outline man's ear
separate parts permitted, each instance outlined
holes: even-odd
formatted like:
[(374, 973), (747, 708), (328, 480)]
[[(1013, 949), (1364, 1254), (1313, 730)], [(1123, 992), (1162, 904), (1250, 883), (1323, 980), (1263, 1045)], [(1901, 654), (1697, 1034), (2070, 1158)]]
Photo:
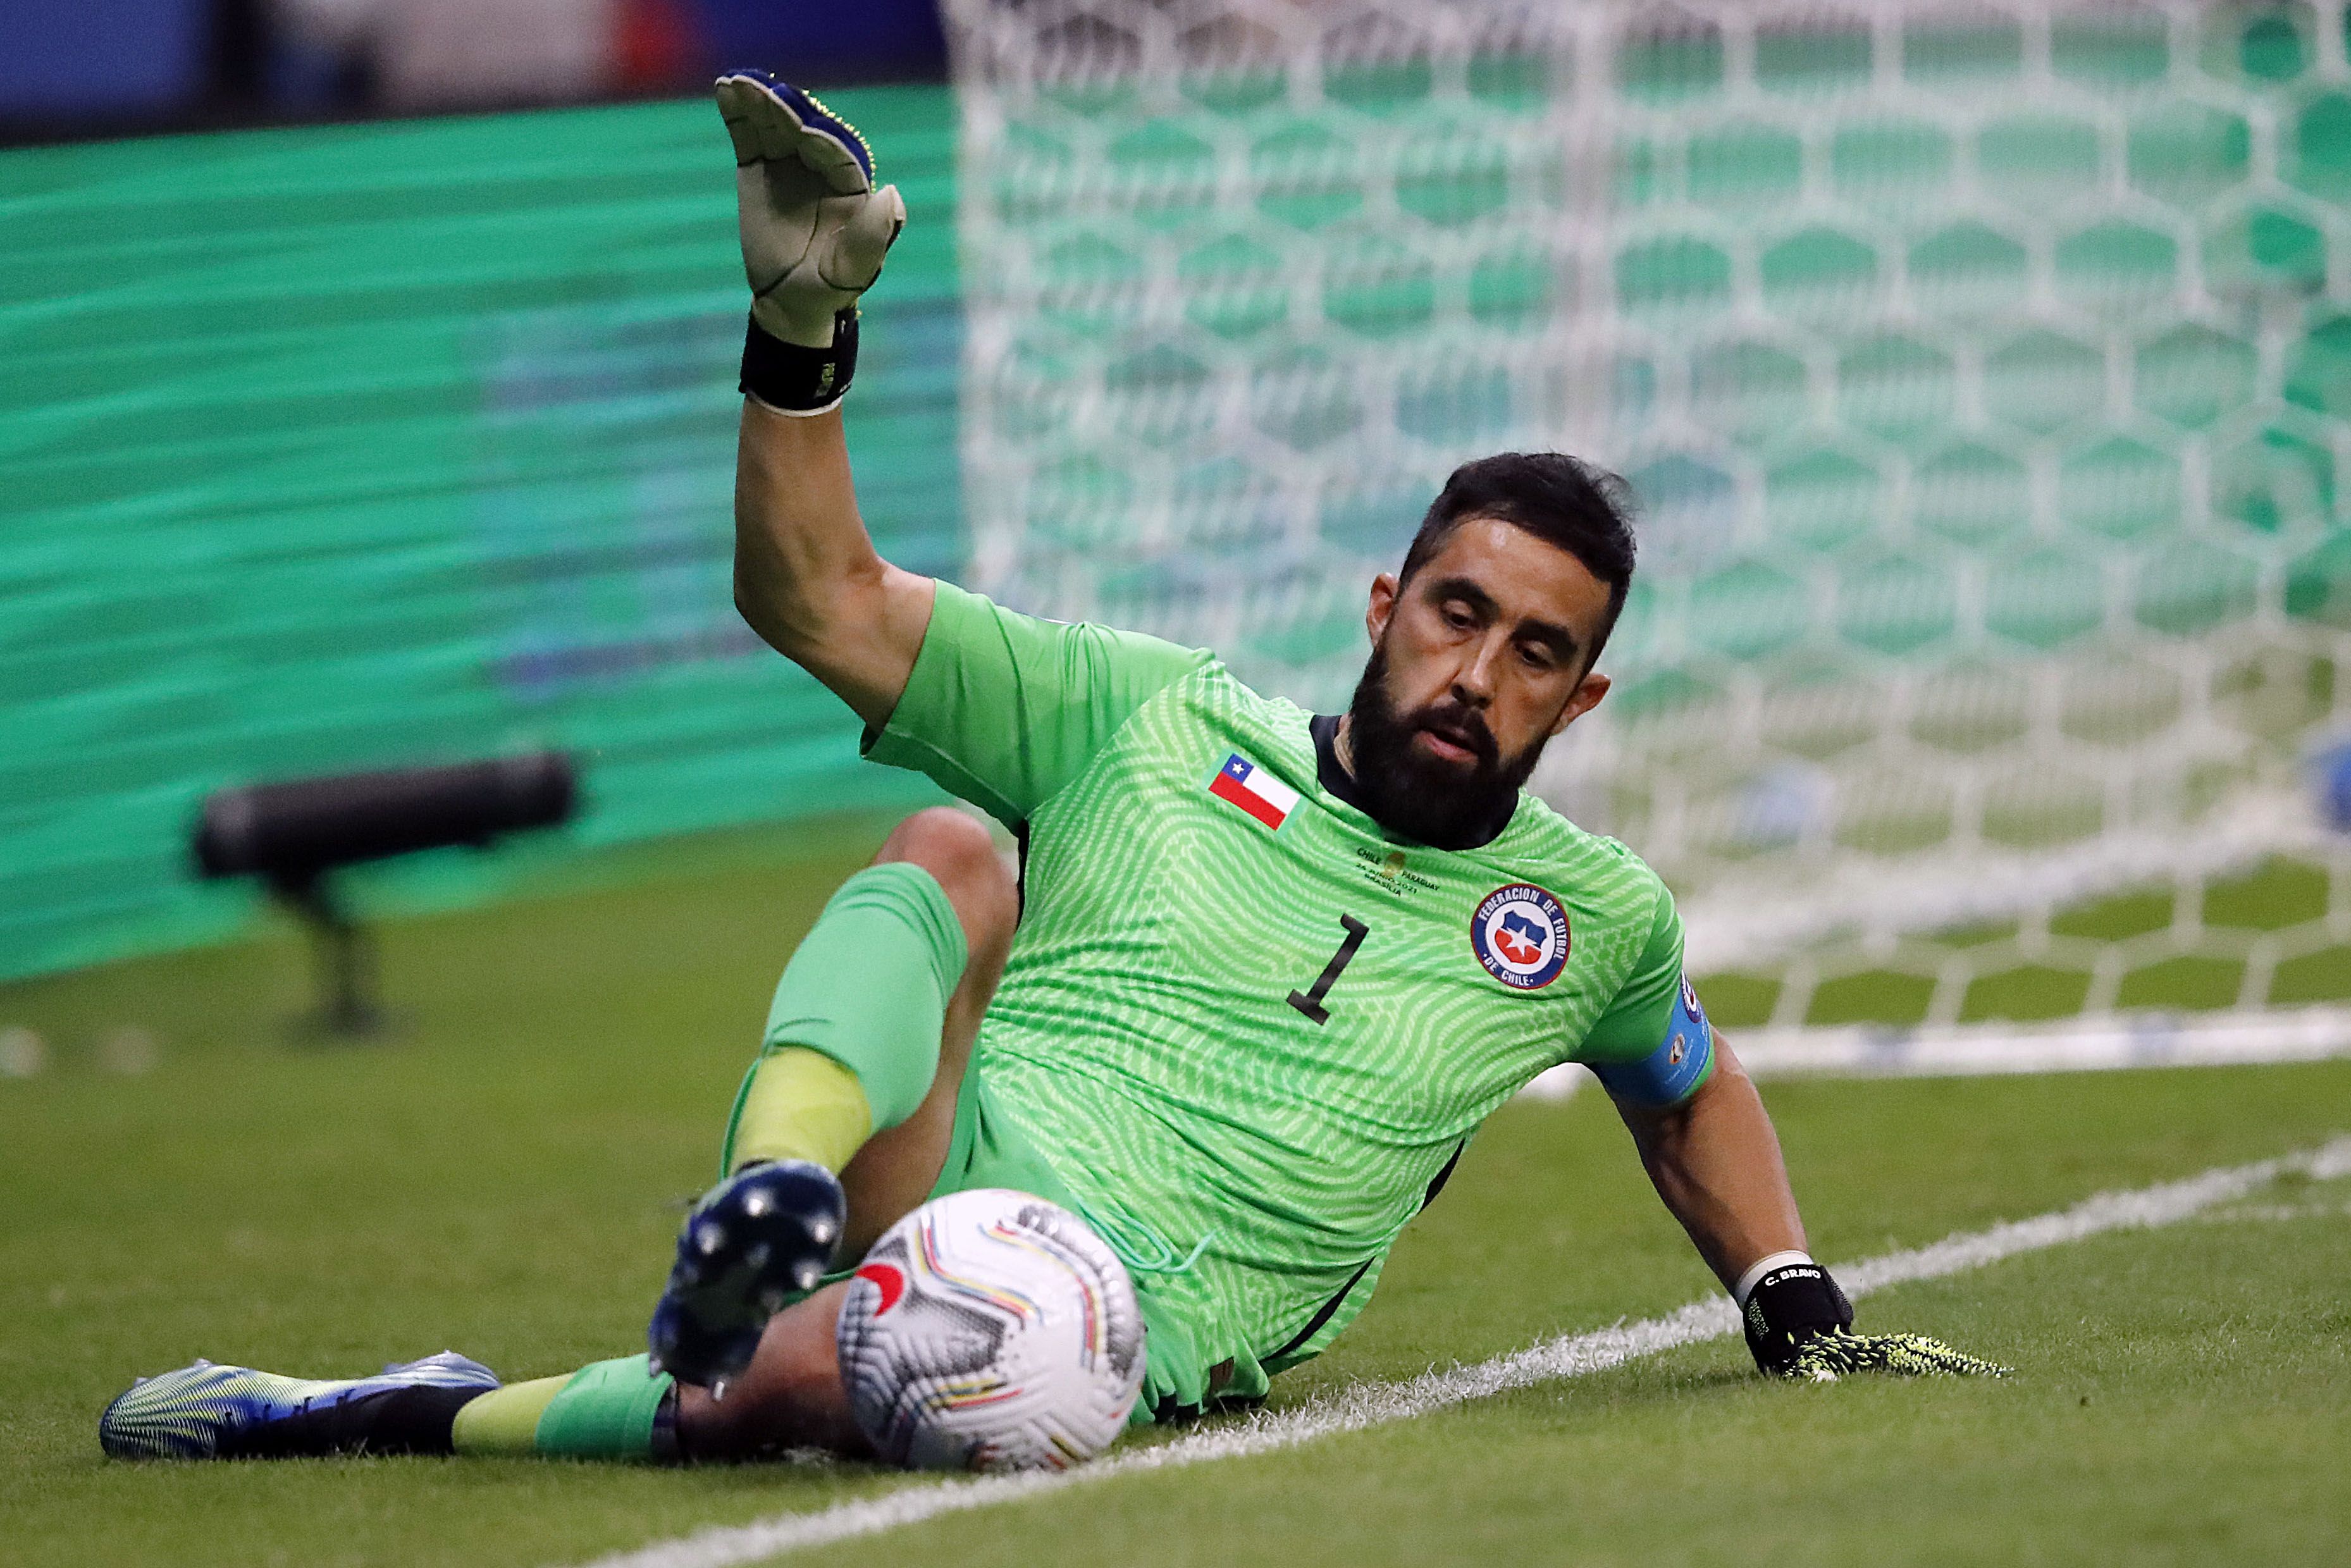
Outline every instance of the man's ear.
[(1379, 643), (1393, 614), (1399, 586), (1398, 578), (1393, 573), (1384, 572), (1376, 575), (1371, 586), (1365, 618), (1365, 626), (1371, 641), (1375, 646)]
[(1598, 705), (1612, 687), (1611, 678), (1604, 674), (1587, 672), (1549, 733), (1555, 737), (1576, 719)]

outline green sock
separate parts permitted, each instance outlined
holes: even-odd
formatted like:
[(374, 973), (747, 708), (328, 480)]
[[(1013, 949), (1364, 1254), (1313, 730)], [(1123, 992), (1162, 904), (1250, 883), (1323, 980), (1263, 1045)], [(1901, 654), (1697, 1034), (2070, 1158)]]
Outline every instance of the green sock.
[(570, 1380), (570, 1374), (506, 1385), (471, 1400), (456, 1415), (452, 1435), (453, 1450), (461, 1455), (533, 1455), (537, 1426), (547, 1406)]
[(789, 1159), (810, 1160), (838, 1175), (876, 1128), (870, 1104), (856, 1076), (832, 1058), (799, 1046), (782, 1045), (768, 1048), (755, 1064), (739, 1092), (725, 1159), (727, 1173), (761, 1162)]
[(471, 1401), (458, 1414), (452, 1438), (456, 1453), (467, 1455), (521, 1455), (643, 1460), (655, 1458), (656, 1416), (674, 1381), (669, 1375), (648, 1376), (648, 1356), (639, 1355), (592, 1364), (569, 1375), (513, 1385)]
[[(722, 1156), (722, 1176), (769, 1149), (852, 1153), (867, 1135), (907, 1120), (922, 1103), (935, 1075), (945, 1010), (967, 961), (967, 938), (951, 903), (935, 876), (909, 862), (868, 866), (843, 883), (790, 959), (775, 991), (761, 1051), (737, 1093)], [(848, 1069), (870, 1110), (871, 1124), (847, 1140), (837, 1128), (843, 1095), (759, 1092), (763, 1070), (807, 1082), (807, 1065), (792, 1049), (818, 1053)]]

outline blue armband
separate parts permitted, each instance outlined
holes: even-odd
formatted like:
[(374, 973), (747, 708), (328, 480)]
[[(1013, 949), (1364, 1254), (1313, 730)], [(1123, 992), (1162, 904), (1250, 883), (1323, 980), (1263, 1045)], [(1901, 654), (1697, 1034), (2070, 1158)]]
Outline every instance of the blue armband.
[(1680, 1104), (1703, 1085), (1715, 1063), (1711, 1027), (1686, 976), (1679, 984), (1663, 1042), (1648, 1056), (1626, 1062), (1588, 1064), (1612, 1097), (1626, 1103), (1656, 1110)]

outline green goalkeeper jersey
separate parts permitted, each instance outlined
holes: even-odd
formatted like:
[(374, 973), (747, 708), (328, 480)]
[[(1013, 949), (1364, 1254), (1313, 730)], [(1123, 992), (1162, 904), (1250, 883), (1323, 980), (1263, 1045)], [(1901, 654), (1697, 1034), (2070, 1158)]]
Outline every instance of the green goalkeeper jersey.
[(1209, 655), (1133, 633), (1030, 620), (943, 582), (909, 685), (868, 755), (922, 771), (1025, 836), (1023, 912), (1006, 972), (981, 1026), (972, 1060), (995, 1114), (1011, 1121), (1155, 1300), (1156, 1333), (1179, 1323), (1198, 1367), (1220, 1367), (1212, 1394), (1244, 1398), (1264, 1392), (1266, 1376), (1319, 1352), (1368, 1300), (1384, 1256), (1488, 1115), (1539, 1072), (1563, 1061), (1630, 1062), (1657, 1053), (1677, 1016), (1683, 939), (1670, 897), (1655, 873), (1620, 843), (1584, 831), (1523, 793), (1505, 828), (1480, 848), (1447, 852), (1392, 839), (1361, 809), (1330, 754), (1330, 722), (1249, 689)]

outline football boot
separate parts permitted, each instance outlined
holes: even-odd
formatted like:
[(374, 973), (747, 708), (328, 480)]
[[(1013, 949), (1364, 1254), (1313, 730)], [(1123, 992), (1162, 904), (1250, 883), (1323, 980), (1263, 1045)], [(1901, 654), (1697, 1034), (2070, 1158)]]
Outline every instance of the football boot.
[(789, 1160), (752, 1164), (715, 1186), (699, 1201), (681, 1228), (674, 1267), (648, 1328), (652, 1366), (685, 1383), (719, 1389), (749, 1364), (768, 1319), (820, 1283), (845, 1226), (847, 1200), (833, 1174), (810, 1161)]
[(118, 1458), (279, 1458), (348, 1453), (447, 1452), (455, 1412), (469, 1400), (501, 1385), (489, 1368), (450, 1351), (416, 1361), (389, 1364), (380, 1375), (349, 1380), (308, 1380), (200, 1360), (186, 1367), (137, 1382), (108, 1406), (99, 1422), (99, 1438), (105, 1453)]

